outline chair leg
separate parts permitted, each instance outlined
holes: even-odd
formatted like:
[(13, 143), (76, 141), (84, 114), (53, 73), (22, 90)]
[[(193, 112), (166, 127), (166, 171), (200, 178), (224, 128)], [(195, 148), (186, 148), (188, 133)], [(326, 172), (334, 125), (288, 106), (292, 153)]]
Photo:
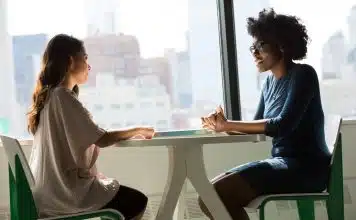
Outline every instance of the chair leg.
[(344, 205), (343, 200), (337, 200), (334, 198), (329, 198), (326, 202), (328, 217), (329, 220), (344, 220)]
[(259, 220), (265, 220), (265, 204), (263, 204), (259, 207), (258, 214)]
[(314, 201), (312, 200), (298, 200), (297, 202), (299, 217), (300, 220), (315, 220), (315, 214), (314, 205)]

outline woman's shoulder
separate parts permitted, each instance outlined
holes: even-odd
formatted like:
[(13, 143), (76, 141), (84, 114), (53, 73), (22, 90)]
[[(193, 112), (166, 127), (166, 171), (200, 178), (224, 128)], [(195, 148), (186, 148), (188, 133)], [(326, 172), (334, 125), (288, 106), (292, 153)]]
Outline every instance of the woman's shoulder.
[(59, 86), (51, 89), (47, 102), (49, 107), (57, 109), (59, 107), (57, 106), (68, 105), (76, 105), (79, 101), (77, 98), (76, 94), (70, 90), (64, 87)]
[(51, 92), (50, 99), (55, 102), (77, 102), (78, 100), (76, 93), (72, 91), (71, 90), (61, 86), (59, 86), (54, 88), (53, 88)]
[(293, 72), (300, 75), (311, 76), (317, 76), (316, 69), (315, 71), (314, 67), (308, 64), (302, 63), (296, 63), (294, 66), (293, 70), (295, 70), (291, 72)]
[(308, 64), (303, 64), (297, 63), (299, 64), (295, 64), (292, 71), (292, 79), (299, 81), (303, 81), (307, 83), (312, 83), (310, 84), (318, 83), (318, 77), (317, 73), (314, 68), (314, 67)]
[(63, 96), (67, 97), (66, 96), (76, 97), (74, 92), (70, 90), (67, 88), (60, 86), (58, 86), (52, 89), (52, 94), (55, 96), (63, 97)]

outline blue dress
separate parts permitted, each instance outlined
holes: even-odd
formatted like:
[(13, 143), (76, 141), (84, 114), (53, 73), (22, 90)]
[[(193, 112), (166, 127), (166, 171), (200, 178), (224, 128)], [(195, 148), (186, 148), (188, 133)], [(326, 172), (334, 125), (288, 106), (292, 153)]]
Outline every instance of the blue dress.
[(329, 167), (331, 156), (325, 141), (324, 126), (324, 115), (321, 102), (319, 84), (317, 75), (313, 67), (305, 64), (296, 64), (292, 63), (289, 67), (286, 75), (278, 79), (271, 74), (267, 78), (263, 88), (259, 105), (254, 119), (269, 119), (266, 125), (265, 130), (266, 135), (273, 137), (272, 143), (271, 158), (264, 160), (248, 163), (232, 169), (227, 173), (237, 173), (245, 179), (259, 194), (286, 193), (320, 192), (326, 189), (329, 173)]

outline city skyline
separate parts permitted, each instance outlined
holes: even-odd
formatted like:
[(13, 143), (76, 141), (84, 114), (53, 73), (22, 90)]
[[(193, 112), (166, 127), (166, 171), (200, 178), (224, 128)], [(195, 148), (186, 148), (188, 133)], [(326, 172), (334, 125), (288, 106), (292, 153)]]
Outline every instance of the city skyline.
[[(188, 25), (188, 1), (166, 0), (152, 0), (148, 1), (136, 0), (118, 0), (120, 4), (119, 12), (120, 22), (119, 26), (123, 33), (137, 36), (141, 45), (144, 57), (157, 56), (161, 56), (165, 53), (163, 48), (174, 48), (183, 50), (186, 48), (185, 35)], [(50, 36), (60, 32), (68, 33), (80, 37), (85, 37), (87, 30), (87, 25), (85, 7), (85, 0), (69, 1), (71, 0), (56, 1), (34, 0), (30, 1), (20, 0), (8, 0), (9, 10), (8, 26), (10, 35), (19, 35), (44, 33)], [(318, 2), (303, 0), (299, 1), (287, 0), (270, 0), (270, 5), (275, 8), (277, 12), (292, 14), (300, 17), (306, 24), (312, 39), (317, 42), (313, 42), (310, 49), (317, 49), (320, 58), (322, 45), (333, 32), (339, 29), (346, 31), (346, 20), (352, 6), (356, 3), (352, 0), (334, 1), (324, 2), (322, 9), (317, 14), (312, 11), (319, 6)], [(311, 54), (309, 60), (315, 60), (317, 55)], [(42, 8), (41, 13), (32, 13), (38, 11), (38, 5)], [(63, 11), (66, 11), (67, 16), (63, 16)], [(154, 46), (156, 42), (160, 47)], [(47, 17), (52, 19), (42, 19)], [(329, 25), (320, 25), (326, 23)]]
[[(222, 102), (223, 98), (220, 59), (219, 36), (218, 29), (217, 10), (214, 0), (206, 3), (203, 11), (200, 6), (203, 2), (191, 2), (187, 5), (179, 1), (169, 0), (163, 5), (157, 5), (161, 0), (154, 0), (145, 7), (155, 9), (144, 14), (135, 20), (127, 22), (131, 15), (127, 16), (128, 8), (138, 2), (138, 0), (129, 1), (121, 0), (119, 13), (121, 13), (117, 20), (119, 24), (116, 28), (116, 21), (107, 26), (100, 24), (108, 19), (112, 18), (112, 14), (105, 14), (105, 8), (97, 11), (93, 10), (91, 15), (96, 12), (103, 16), (95, 25), (105, 32), (81, 37), (87, 45), (89, 60), (93, 67), (91, 76), (98, 74), (113, 72), (117, 77), (132, 76), (139, 76), (143, 70), (153, 68), (146, 61), (150, 59), (143, 55), (153, 52), (144, 44), (150, 41), (150, 48), (156, 51), (163, 50), (164, 54), (156, 54), (151, 61), (157, 58), (170, 65), (171, 70), (158, 70), (166, 64), (160, 66), (156, 71), (151, 72), (156, 75), (167, 76), (165, 80), (159, 82), (168, 88), (170, 83), (175, 90), (172, 95), (171, 89), (166, 89), (174, 103), (182, 103), (183, 98), (188, 101), (186, 106), (190, 106), (189, 101), (193, 95), (192, 103), (199, 106), (210, 101), (210, 106)], [(251, 55), (247, 50), (251, 40), (245, 31), (245, 19), (256, 14), (263, 8), (274, 6), (277, 12), (289, 13), (287, 6), (276, 0), (267, 0), (255, 1), (255, 5), (245, 5), (243, 0), (235, 0), (234, 9), (243, 9), (244, 13), (236, 13), (235, 21), (238, 53), (240, 89), (243, 115), (254, 114), (256, 102), (259, 95), (258, 79)], [(317, 70), (322, 50), (316, 50), (318, 45), (322, 46), (334, 32), (341, 28), (335, 24), (342, 21), (347, 26), (346, 19), (350, 13), (347, 13), (334, 20), (326, 29), (330, 34), (312, 45), (309, 49), (309, 56), (318, 58), (318, 62), (312, 61), (311, 63)], [(178, 19), (174, 24), (179, 23), (183, 26), (174, 26), (176, 32), (170, 33), (170, 28), (174, 25), (167, 25), (169, 20)], [(57, 21), (61, 24), (65, 24), (71, 16), (70, 12), (66, 18), (59, 17), (49, 21)], [(324, 16), (325, 12), (315, 19), (305, 21), (306, 25), (312, 26)], [(182, 40), (184, 45), (191, 45), (186, 48), (180, 48), (172, 45)], [(155, 14), (159, 8), (162, 13), (143, 20), (144, 15)], [(167, 42), (160, 41), (168, 34), (176, 35), (173, 39), (167, 38)], [(131, 71), (124, 70), (130, 65), (130, 60), (136, 60)], [(55, 27), (58, 31), (63, 28), (52, 22), (47, 28)], [(137, 45), (128, 49), (124, 45), (130, 41)], [(185, 6), (189, 8), (188, 12), (181, 21), (177, 18), (182, 18)], [(86, 25), (82, 25), (85, 29), (90, 23), (93, 17), (84, 21)], [(41, 51), (37, 51), (33, 59), (38, 61)], [(170, 17), (159, 22), (151, 22), (158, 18), (166, 17)], [(181, 11), (168, 15), (175, 8), (182, 9)], [(79, 11), (88, 8), (80, 6), (76, 16), (80, 17)], [(90, 8), (95, 8), (95, 1), (90, 1)], [(129, 33), (138, 28), (142, 32)], [(183, 52), (187, 53), (185, 58), (179, 56)], [(182, 74), (188, 79), (186, 80), (177, 76)], [(14, 21), (9, 21), (9, 30), (11, 28)], [(58, 5), (42, 5), (51, 8)], [(166, 54), (168, 50), (172, 51), (167, 58)], [(15, 64), (17, 69), (24, 64)], [(44, 26), (45, 21), (35, 27)], [(77, 23), (72, 24), (68, 28), (77, 26)], [(34, 0), (36, 5), (42, 0)], [(316, 29), (311, 29), (311, 36)], [(10, 9), (9, 18), (13, 16)], [(118, 43), (110, 43), (110, 41), (118, 41)], [(183, 22), (188, 22), (184, 28)], [(47, 31), (50, 38), (51, 31)], [(170, 40), (172, 44), (165, 44)], [(351, 12), (349, 7), (346, 12)], [(146, 37), (142, 40), (143, 33)], [(153, 27), (157, 27), (157, 33)], [(206, 89), (205, 87), (213, 88), (215, 89)], [(76, 0), (75, 4), (81, 3)], [(25, 44), (22, 49), (26, 50)], [(318, 70), (319, 76), (322, 72)], [(274, 5), (275, 1), (279, 4)], [(109, 0), (113, 4), (113, 0)], [(155, 37), (151, 39), (151, 35)], [(304, 20), (302, 16), (298, 15)]]

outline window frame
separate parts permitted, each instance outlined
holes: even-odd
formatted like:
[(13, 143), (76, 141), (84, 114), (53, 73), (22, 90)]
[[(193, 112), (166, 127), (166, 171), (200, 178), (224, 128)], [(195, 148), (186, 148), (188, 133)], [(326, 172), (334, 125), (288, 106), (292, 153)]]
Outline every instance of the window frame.
[(228, 119), (235, 120), (242, 120), (241, 114), (240, 91), (239, 86), (238, 63), (237, 57), (236, 38), (235, 30), (234, 9), (234, 0), (217, 0), (218, 13), (219, 29), (220, 44), (221, 56), (222, 80), (224, 101), (226, 116)]

